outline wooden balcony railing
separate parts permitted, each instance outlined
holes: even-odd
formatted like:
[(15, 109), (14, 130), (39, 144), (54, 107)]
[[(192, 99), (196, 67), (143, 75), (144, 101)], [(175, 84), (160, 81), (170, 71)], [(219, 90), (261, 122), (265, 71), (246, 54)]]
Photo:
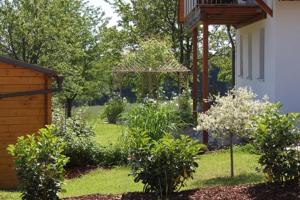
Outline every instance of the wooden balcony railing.
[(198, 6), (209, 5), (221, 6), (232, 5), (256, 5), (256, 4), (255, 0), (184, 0), (184, 17), (188, 16), (190, 13), (194, 11), (194, 9), (198, 7)]

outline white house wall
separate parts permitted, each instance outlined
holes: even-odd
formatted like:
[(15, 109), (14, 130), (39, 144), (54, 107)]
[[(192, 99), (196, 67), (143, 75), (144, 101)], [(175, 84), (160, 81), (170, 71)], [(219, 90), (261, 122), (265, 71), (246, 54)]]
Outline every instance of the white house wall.
[[(275, 44), (271, 41), (274, 41), (274, 34), (272, 30), (272, 20), (266, 19), (238, 30), (237, 33), (237, 42), (236, 65), (236, 83), (237, 87), (248, 87), (255, 91), (260, 97), (267, 95), (271, 100), (275, 101), (275, 61), (274, 57), (275, 53)], [(260, 59), (259, 54), (260, 56), (260, 30), (265, 27), (265, 75), (264, 80), (259, 79)], [(252, 79), (247, 79), (248, 73), (248, 34), (252, 34)], [(243, 76), (240, 76), (240, 47), (240, 35), (243, 39), (243, 58), (244, 62), (243, 67), (244, 71)]]
[(284, 107), (283, 107), (286, 112), (300, 112), (300, 1), (278, 1), (275, 6), (274, 15), (274, 20), (276, 21), (276, 25), (275, 36), (277, 44), (276, 53), (276, 94), (275, 92), (276, 98), (282, 102)]
[[(271, 100), (275, 102), (280, 101), (283, 105), (283, 110), (286, 112), (300, 112), (300, 1), (277, 1), (273, 0), (273, 10), (274, 14), (273, 18), (269, 16), (266, 19), (242, 28), (237, 31), (237, 43), (236, 66), (236, 79), (237, 87), (249, 87), (257, 93), (261, 97), (265, 95), (269, 96)], [(260, 41), (259, 36), (259, 30), (264, 27), (265, 29), (265, 76), (264, 80), (257, 79), (259, 74), (259, 56), (260, 50), (259, 45)], [(247, 79), (248, 69), (248, 43), (247, 38), (249, 33), (252, 34), (252, 51), (253, 75), (252, 80)], [(240, 44), (239, 39), (241, 35), (244, 41), (243, 45), (244, 73), (243, 77), (239, 77), (240, 71)]]

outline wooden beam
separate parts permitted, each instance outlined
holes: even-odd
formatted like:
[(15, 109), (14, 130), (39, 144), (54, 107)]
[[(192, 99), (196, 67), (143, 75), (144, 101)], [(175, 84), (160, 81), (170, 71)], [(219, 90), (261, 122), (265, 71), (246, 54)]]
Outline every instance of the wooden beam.
[(264, 12), (268, 13), (272, 18), (273, 16), (273, 10), (262, 0), (256, 0), (256, 2)]
[(192, 68), (193, 76), (193, 89), (192, 93), (193, 99), (193, 115), (196, 122), (197, 120), (197, 111), (198, 93), (198, 29), (197, 27), (192, 30), (192, 37), (193, 55), (193, 70)]
[(178, 22), (180, 23), (184, 23), (185, 19), (184, 12), (184, 0), (178, 0)]
[[(209, 92), (208, 71), (208, 57), (209, 51), (208, 38), (209, 36), (208, 25), (207, 21), (204, 21), (203, 24), (203, 57), (202, 76), (202, 94), (203, 112), (204, 112), (208, 111), (209, 107), (209, 105), (207, 101), (208, 99)], [(203, 143), (207, 145), (208, 143), (208, 133), (209, 132), (205, 131), (203, 133)]]

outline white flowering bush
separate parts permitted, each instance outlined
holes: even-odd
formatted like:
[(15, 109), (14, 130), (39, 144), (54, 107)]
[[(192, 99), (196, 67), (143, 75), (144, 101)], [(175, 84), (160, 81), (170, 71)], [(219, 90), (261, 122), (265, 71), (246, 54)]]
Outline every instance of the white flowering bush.
[(247, 128), (249, 123), (251, 123), (254, 116), (260, 113), (265, 110), (266, 106), (270, 104), (266, 97), (262, 100), (257, 99), (257, 95), (250, 90), (246, 88), (237, 88), (239, 89), (234, 89), (228, 92), (226, 96), (222, 96), (218, 95), (213, 97), (214, 102), (210, 109), (205, 113), (199, 114), (197, 130), (209, 130), (215, 133), (223, 135), (227, 135), (233, 133), (242, 136), (250, 133), (250, 130)]
[[(226, 96), (222, 96), (218, 95), (213, 97), (214, 102), (210, 109), (205, 113), (201, 113), (199, 116), (197, 130), (208, 130), (219, 135), (224, 136), (229, 136), (231, 144), (231, 155), (232, 153), (232, 141), (233, 135), (245, 136), (251, 133), (251, 130), (249, 130), (248, 125), (252, 123), (254, 116), (259, 114), (263, 112), (270, 103), (268, 102), (267, 97), (261, 100), (257, 99), (257, 95), (247, 88), (237, 88), (239, 89), (234, 89), (228, 92)], [(231, 156), (232, 164), (231, 176), (233, 176), (233, 156)]]

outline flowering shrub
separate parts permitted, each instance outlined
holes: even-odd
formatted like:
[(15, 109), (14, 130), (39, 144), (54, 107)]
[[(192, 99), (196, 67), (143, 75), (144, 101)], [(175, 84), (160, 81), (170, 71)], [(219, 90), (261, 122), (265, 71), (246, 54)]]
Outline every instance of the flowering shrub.
[(220, 135), (225, 136), (229, 136), (231, 145), (231, 176), (234, 176), (233, 163), (233, 134), (237, 135), (242, 136), (250, 135), (251, 131), (247, 126), (252, 123), (253, 117), (263, 112), (270, 103), (266, 100), (256, 100), (257, 96), (251, 91), (246, 88), (241, 88), (237, 89), (234, 89), (228, 92), (227, 96), (218, 96), (220, 95), (214, 97), (214, 103), (210, 109), (205, 113), (200, 114), (198, 119), (198, 130), (209, 130)]
[(15, 158), (15, 163), (17, 175), (19, 179), (22, 192), (22, 199), (27, 200), (55, 200), (59, 199), (58, 194), (61, 190), (65, 172), (64, 167), (69, 160), (63, 155), (64, 147), (64, 142), (53, 134), (54, 128), (52, 127), (48, 127), (40, 130), (38, 135), (30, 135), (26, 137), (20, 137), (15, 145), (10, 145), (8, 149), (10, 154)]
[(228, 92), (227, 96), (214, 96), (214, 103), (209, 110), (205, 113), (200, 113), (198, 120), (198, 130), (209, 130), (215, 133), (223, 135), (228, 135), (231, 133), (233, 133), (241, 136), (249, 134), (251, 130), (247, 129), (247, 125), (252, 122), (252, 118), (256, 115), (264, 111), (264, 110), (270, 103), (266, 100), (256, 100), (257, 96), (251, 91), (245, 88), (240, 88), (238, 89), (234, 89)]
[(268, 174), (269, 181), (272, 182), (283, 185), (294, 183), (299, 183), (300, 179), (300, 153), (295, 147), (300, 140), (300, 130), (295, 126), (299, 124), (300, 114), (290, 113), (286, 115), (282, 115), (279, 110), (280, 106), (276, 105), (269, 108), (266, 112), (255, 118), (255, 123), (253, 123), (253, 132), (256, 137), (254, 144), (256, 144), (261, 154), (259, 162), (264, 168), (264, 172)]

